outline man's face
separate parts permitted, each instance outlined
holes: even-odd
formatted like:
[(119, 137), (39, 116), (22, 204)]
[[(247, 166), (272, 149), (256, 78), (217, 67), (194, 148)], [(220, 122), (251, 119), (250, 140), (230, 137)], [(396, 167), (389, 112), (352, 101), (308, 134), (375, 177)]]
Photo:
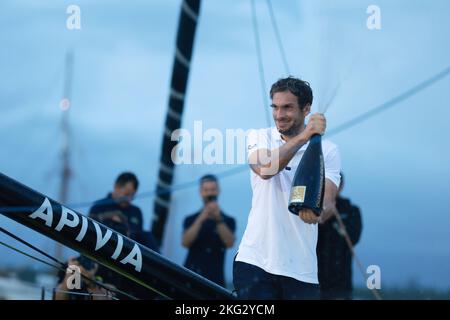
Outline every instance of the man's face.
[(213, 181), (206, 181), (202, 183), (200, 187), (200, 194), (204, 202), (205, 203), (206, 203), (209, 196), (214, 196), (218, 197), (219, 193), (219, 188), (217, 183)]
[(289, 91), (283, 92), (278, 92), (273, 95), (272, 102), (272, 112), (275, 123), (278, 130), (282, 135), (289, 136), (294, 136), (298, 134), (301, 130), (304, 124), (306, 115), (310, 112), (310, 105), (306, 105), (303, 109), (300, 109), (297, 97)]
[(113, 193), (113, 198), (117, 200), (121, 206), (127, 206), (133, 199), (136, 192), (133, 182), (128, 182), (123, 185), (123, 186), (115, 184), (114, 188)]

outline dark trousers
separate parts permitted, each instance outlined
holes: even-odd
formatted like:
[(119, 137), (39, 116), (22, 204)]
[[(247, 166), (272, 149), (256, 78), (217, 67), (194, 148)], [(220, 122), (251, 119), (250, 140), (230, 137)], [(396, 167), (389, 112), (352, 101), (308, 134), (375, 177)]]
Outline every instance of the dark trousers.
[(278, 300), (282, 299), (287, 300), (314, 299), (320, 299), (319, 284), (314, 284), (302, 282), (293, 278), (284, 276), (271, 274), (256, 266), (238, 261), (234, 261), (233, 266), (233, 283), (239, 299), (254, 300)]
[(351, 300), (353, 299), (353, 295), (351, 290), (345, 290), (329, 289), (325, 289), (321, 288), (320, 293), (320, 298), (323, 300)]

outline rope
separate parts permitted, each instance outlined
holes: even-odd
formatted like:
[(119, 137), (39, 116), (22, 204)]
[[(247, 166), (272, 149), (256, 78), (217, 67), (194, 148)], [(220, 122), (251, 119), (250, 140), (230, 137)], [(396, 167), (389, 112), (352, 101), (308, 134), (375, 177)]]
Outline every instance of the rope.
[(275, 16), (273, 9), (272, 4), (270, 0), (266, 0), (267, 5), (269, 10), (272, 26), (275, 34), (278, 46), (283, 63), (286, 74), (288, 75), (290, 74), (290, 70), (283, 45)]
[(0, 232), (1, 232), (18, 241), (46, 257), (53, 261), (57, 263), (61, 266), (64, 266), (64, 264), (62, 263), (57, 259), (38, 248), (22, 239), (8, 231), (1, 227), (0, 228)]
[(260, 81), (262, 100), (267, 124), (270, 128), (271, 122), (268, 106), (266, 108), (266, 95), (265, 91), (266, 85), (264, 67), (262, 59), (262, 55), (259, 36), (258, 21), (257, 23), (256, 11), (255, 0), (251, 0), (252, 16), (253, 30), (256, 49), (257, 53), (258, 63), (258, 69)]
[[(352, 255), (356, 262), (361, 273), (366, 282), (368, 278), (362, 263), (361, 262), (354, 249), (354, 247), (349, 236), (346, 228), (339, 213), (336, 210), (335, 214), (336, 220), (337, 220), (341, 230), (342, 230), (344, 239), (345, 239), (346, 243), (350, 250)], [(376, 289), (370, 289), (373, 294), (377, 300), (382, 300), (382, 299), (379, 293)]]
[[(403, 101), (413, 96), (441, 80), (450, 74), (450, 65), (448, 67), (413, 87), (377, 106), (367, 112), (348, 121), (330, 130), (325, 134), (328, 136), (332, 136), (342, 132), (372, 117), (393, 107)], [(136, 199), (151, 197), (157, 194), (162, 194), (190, 188), (199, 185), (197, 180), (182, 183), (169, 188), (164, 188), (159, 191), (155, 190), (141, 193), (135, 196)], [(71, 208), (79, 208), (91, 206), (93, 203), (106, 204), (111, 204), (115, 202), (114, 198), (100, 201), (93, 201), (68, 204), (67, 206)], [(247, 171), (248, 167), (245, 165), (241, 165), (241, 166), (224, 171), (216, 175), (219, 178), (231, 176)], [(0, 211), (5, 212), (20, 212), (34, 210), (38, 208), (29, 206), (17, 207), (0, 207)], [(331, 103), (330, 101), (327, 105)]]
[[(361, 115), (345, 122), (330, 130), (325, 134), (328, 136), (333, 136), (354, 126), (393, 107), (403, 101), (413, 96), (448, 76), (450, 73), (450, 65), (444, 69), (431, 77), (383, 103), (375, 107)], [(154, 196), (157, 194), (163, 194), (185, 189), (199, 185), (197, 180), (187, 182), (168, 188), (164, 188), (158, 191), (156, 190), (144, 192), (135, 196), (135, 199), (145, 198)], [(93, 203), (106, 204), (111, 204), (115, 202), (114, 198), (100, 201), (93, 201), (68, 204), (67, 206), (71, 208), (78, 208), (91, 206)], [(241, 165), (241, 166), (224, 171), (216, 175), (219, 178), (236, 175), (248, 169), (246, 165)], [(5, 212), (20, 212), (34, 210), (38, 208), (28, 206), (20, 207), (16, 206), (14, 207), (0, 207), (0, 211)], [(340, 85), (339, 82), (333, 93), (333, 97), (335, 96), (337, 89)], [(328, 101), (327, 106), (332, 102)]]
[[(45, 256), (58, 263), (61, 266), (57, 266), (39, 258), (25, 252), (12, 246), (0, 241), (0, 245), (2, 245), (10, 249), (30, 258), (60, 271), (67, 272), (67, 270), (64, 263), (49, 255), (43, 252), (39, 249), (30, 244), (26, 241), (18, 237), (13, 235), (4, 229), (0, 227), (0, 231), (12, 237), (25, 245), (38, 252), (45, 255)], [(118, 289), (112, 289), (105, 285), (80, 273), (82, 278), (91, 282), (107, 290), (112, 292), (121, 294), (130, 298), (134, 300), (138, 300), (137, 298), (129, 294)]]
[(328, 132), (329, 135), (333, 135), (339, 133), (364, 121), (374, 116), (391, 108), (401, 102), (415, 95), (419, 92), (423, 90), (449, 75), (450, 73), (450, 65), (447, 68), (429, 78), (413, 87), (407, 90), (393, 98), (382, 104), (377, 106), (361, 115), (354, 118), (344, 123), (333, 129)]

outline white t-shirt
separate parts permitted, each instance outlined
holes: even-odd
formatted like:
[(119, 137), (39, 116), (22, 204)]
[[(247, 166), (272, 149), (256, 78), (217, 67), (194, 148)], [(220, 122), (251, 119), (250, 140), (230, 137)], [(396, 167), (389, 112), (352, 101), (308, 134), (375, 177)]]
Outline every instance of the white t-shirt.
[[(251, 170), (251, 184), (253, 193), (252, 206), (248, 219), (248, 223), (239, 247), (236, 260), (255, 265), (272, 274), (287, 276), (308, 283), (318, 283), (316, 249), (318, 228), (317, 224), (306, 224), (297, 216), (288, 211), (288, 203), (292, 181), (299, 163), (309, 142), (300, 148), (287, 166), (290, 170), (286, 168), (271, 178), (266, 180), (261, 178)], [(276, 149), (285, 143), (277, 129), (273, 127), (250, 131), (247, 138), (247, 149), (248, 155), (259, 149)], [(340, 181), (340, 156), (336, 145), (327, 140), (322, 140), (322, 149), (324, 157), (325, 176), (339, 187)]]

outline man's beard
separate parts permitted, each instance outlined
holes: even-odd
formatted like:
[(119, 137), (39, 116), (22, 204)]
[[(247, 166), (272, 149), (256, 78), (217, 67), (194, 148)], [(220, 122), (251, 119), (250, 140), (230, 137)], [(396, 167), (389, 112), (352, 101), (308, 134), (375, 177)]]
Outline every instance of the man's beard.
[(285, 136), (290, 137), (295, 136), (300, 133), (301, 128), (301, 124), (295, 122), (292, 126), (287, 129), (284, 130), (278, 129), (279, 133)]

